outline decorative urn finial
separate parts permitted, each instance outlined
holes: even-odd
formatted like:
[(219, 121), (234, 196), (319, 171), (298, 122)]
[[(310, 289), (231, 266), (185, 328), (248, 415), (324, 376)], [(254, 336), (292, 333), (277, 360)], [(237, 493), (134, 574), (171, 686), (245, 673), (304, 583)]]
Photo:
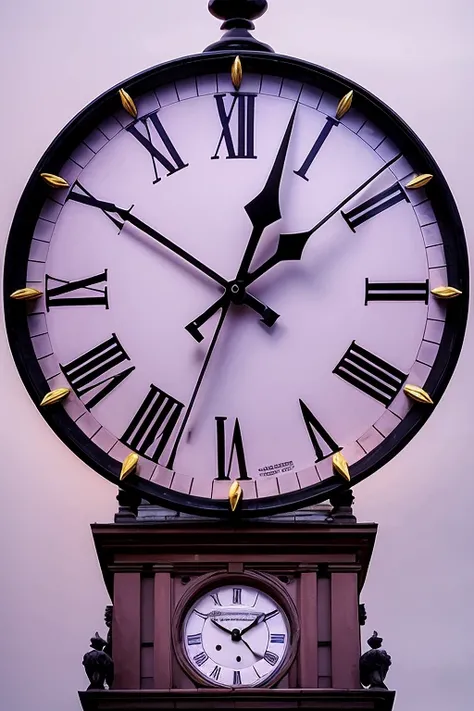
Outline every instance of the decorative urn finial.
[(256, 29), (253, 21), (264, 14), (268, 8), (268, 0), (209, 0), (208, 9), (214, 17), (224, 20), (221, 29), (226, 31), (221, 39), (206, 48), (205, 52), (230, 50), (235, 51), (247, 50), (269, 52), (274, 51), (270, 46), (261, 42), (253, 37), (249, 31)]

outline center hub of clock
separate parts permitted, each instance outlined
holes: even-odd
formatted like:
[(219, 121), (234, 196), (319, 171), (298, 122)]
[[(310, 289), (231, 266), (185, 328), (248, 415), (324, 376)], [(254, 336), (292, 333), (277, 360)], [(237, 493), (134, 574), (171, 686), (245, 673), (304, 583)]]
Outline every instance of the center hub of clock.
[(232, 302), (238, 304), (242, 303), (246, 293), (244, 284), (241, 280), (237, 280), (229, 283), (228, 289)]

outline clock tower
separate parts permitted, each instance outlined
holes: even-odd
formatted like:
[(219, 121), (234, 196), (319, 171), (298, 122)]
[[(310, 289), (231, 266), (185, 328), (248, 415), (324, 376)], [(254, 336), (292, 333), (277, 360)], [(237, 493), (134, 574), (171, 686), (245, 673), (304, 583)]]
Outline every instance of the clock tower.
[(79, 694), (84, 711), (166, 709), (301, 708), (391, 710), (395, 699), (384, 683), (391, 661), (377, 632), (368, 636), (369, 651), (361, 653), (360, 625), (365, 621), (360, 599), (376, 536), (377, 525), (356, 522), (351, 487), (376, 472), (410, 441), (438, 404), (457, 363), (467, 322), (468, 260), (462, 224), (450, 188), (426, 147), (395, 113), (365, 89), (327, 69), (278, 54), (251, 34), (267, 0), (210, 0), (210, 12), (223, 21), (224, 36), (201, 53), (159, 65), (122, 82), (87, 107), (57, 137), (32, 174), (18, 206), (8, 242), (4, 277), (6, 325), (13, 356), (29, 394), (53, 430), (81, 459), (120, 489), (115, 522), (91, 527), (111, 606), (106, 612), (108, 635), (95, 635), (83, 662), (91, 686)]

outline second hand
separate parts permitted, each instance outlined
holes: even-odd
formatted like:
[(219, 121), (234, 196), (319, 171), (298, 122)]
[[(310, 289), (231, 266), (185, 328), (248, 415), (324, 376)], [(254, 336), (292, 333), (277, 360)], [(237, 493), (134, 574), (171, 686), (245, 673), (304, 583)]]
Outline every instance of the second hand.
[(176, 438), (167, 464), (167, 468), (172, 469), (178, 448), (188, 422), (193, 407), (208, 366), (220, 332), (222, 328), (224, 321), (230, 306), (230, 300), (222, 305), (221, 315), (212, 340), (208, 350), (202, 367), (182, 423)]

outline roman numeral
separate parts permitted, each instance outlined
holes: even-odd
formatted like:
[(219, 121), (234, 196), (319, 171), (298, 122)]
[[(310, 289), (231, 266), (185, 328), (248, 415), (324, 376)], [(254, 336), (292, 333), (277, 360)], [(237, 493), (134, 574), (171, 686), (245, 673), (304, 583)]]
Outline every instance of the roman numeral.
[(219, 678), (221, 670), (221, 667), (217, 665), (216, 665), (212, 671), (209, 676), (217, 681)]
[(187, 641), (188, 645), (200, 645), (202, 642), (202, 635), (200, 632), (199, 634), (189, 635), (187, 637)]
[(235, 453), (239, 472), (239, 479), (251, 479), (248, 475), (247, 470), (242, 437), (241, 430), (238, 418), (235, 421), (227, 470), (226, 469), (226, 444), (225, 427), (226, 417), (216, 417), (217, 441), (217, 465), (218, 479), (229, 479), (233, 460)]
[(234, 588), (233, 591), (233, 604), (237, 604), (240, 605), (241, 601), (242, 589), (238, 588)]
[(202, 619), (206, 620), (207, 619), (207, 615), (203, 613), (196, 609), (193, 610), (193, 611), (196, 615)]
[(122, 362), (130, 359), (114, 333), (111, 338), (95, 347), (66, 365), (61, 365), (62, 370), (77, 395), (82, 398), (90, 392), (95, 391), (91, 398), (84, 403), (88, 409), (93, 408), (117, 387), (136, 368), (132, 366), (121, 372), (103, 378), (102, 376), (109, 372)]
[(297, 175), (307, 181), (309, 180), (307, 177), (307, 173), (324, 143), (328, 137), (333, 127), (339, 125), (339, 121), (336, 119), (328, 116), (327, 121), (325, 125), (316, 140), (311, 150), (300, 169), (293, 172)]
[(341, 214), (353, 232), (354, 230), (363, 223), (400, 202), (404, 200), (408, 202), (408, 197), (398, 183), (396, 183), (353, 209), (345, 213), (341, 211)]
[(333, 372), (346, 381), (383, 404), (388, 406), (400, 390), (407, 375), (390, 364), (353, 342)]
[(373, 301), (423, 301), (427, 306), (429, 299), (429, 280), (418, 282), (371, 282), (366, 277), (365, 284), (365, 305)]
[[(229, 94), (233, 97), (229, 112), (227, 113), (224, 99), (228, 94), (219, 94), (215, 95), (219, 117), (222, 127), (222, 131), (215, 154), (211, 159), (219, 159), (219, 151), (224, 140), (227, 150), (227, 159), (233, 159), (242, 158), (255, 159), (255, 113), (256, 94), (234, 93)], [(236, 120), (232, 121), (234, 115)]]
[(157, 462), (165, 449), (177, 423), (184, 405), (152, 384), (149, 392), (120, 440), (136, 452)]
[[(158, 163), (167, 171), (167, 177), (190, 165), (184, 163), (159, 119), (158, 112), (157, 112), (141, 119), (127, 128), (128, 132), (136, 138), (139, 142), (149, 153), (151, 157), (155, 176), (153, 183), (155, 184), (161, 180), (158, 171)], [(160, 151), (154, 143), (157, 139), (161, 149)], [(139, 125), (142, 130), (139, 130)]]
[[(309, 409), (305, 403), (300, 399), (299, 401), (302, 415), (312, 444), (316, 455), (316, 462), (321, 460), (328, 456), (341, 450), (341, 449)], [(319, 435), (321, 442), (317, 439)], [(323, 450), (323, 444), (326, 451)]]
[(199, 654), (193, 657), (194, 662), (195, 662), (198, 667), (202, 666), (209, 658), (207, 654), (204, 651)]
[(264, 657), (265, 661), (267, 661), (270, 665), (275, 666), (275, 665), (278, 661), (279, 657), (278, 655), (270, 651), (266, 651)]
[(270, 642), (273, 643), (279, 643), (284, 644), (285, 640), (285, 634), (271, 634), (270, 638)]
[[(64, 306), (92, 306), (96, 305), (103, 306), (107, 309), (109, 309), (107, 287), (105, 284), (102, 288), (92, 288), (96, 285), (107, 283), (107, 269), (100, 274), (76, 281), (70, 281), (62, 280), (46, 274), (45, 280), (46, 310), (49, 312), (50, 308)], [(50, 282), (56, 282), (62, 285), (50, 288)]]
[(220, 601), (218, 593), (211, 593), (210, 595), (213, 601), (216, 606), (222, 606), (221, 602)]
[[(104, 215), (121, 231), (125, 225), (124, 221), (115, 211), (115, 205), (104, 201), (99, 201), (77, 181), (68, 195), (67, 200), (71, 200), (79, 203), (94, 207), (99, 208)], [(110, 210), (106, 210), (105, 205), (110, 206)]]
[(241, 675), (240, 671), (237, 670), (236, 672), (234, 669), (233, 676), (233, 684), (234, 686), (241, 685), (242, 681), (241, 680)]

